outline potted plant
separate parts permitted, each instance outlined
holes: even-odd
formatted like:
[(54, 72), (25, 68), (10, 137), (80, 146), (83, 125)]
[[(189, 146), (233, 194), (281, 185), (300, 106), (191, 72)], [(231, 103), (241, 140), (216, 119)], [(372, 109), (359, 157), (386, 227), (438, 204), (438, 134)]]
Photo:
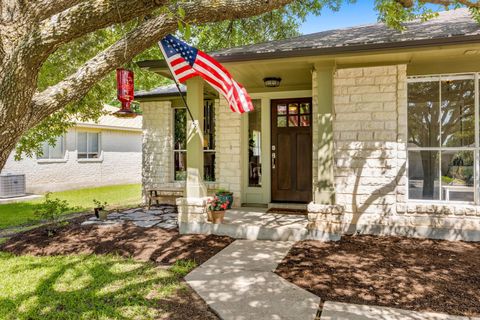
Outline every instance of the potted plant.
[(228, 205), (227, 209), (231, 209), (233, 202), (233, 192), (228, 191), (230, 190), (222, 189), (218, 189), (214, 196), (216, 196), (221, 199), (225, 202), (228, 201)]
[(208, 208), (209, 213), (212, 223), (217, 224), (223, 223), (224, 218), (225, 214), (225, 210), (228, 208), (229, 202), (229, 201), (216, 196), (211, 200), (209, 201)]
[(94, 210), (95, 216), (101, 220), (105, 221), (108, 217), (108, 213), (105, 209), (107, 205), (107, 202), (103, 202), (103, 203), (95, 199), (93, 199), (94, 206)]

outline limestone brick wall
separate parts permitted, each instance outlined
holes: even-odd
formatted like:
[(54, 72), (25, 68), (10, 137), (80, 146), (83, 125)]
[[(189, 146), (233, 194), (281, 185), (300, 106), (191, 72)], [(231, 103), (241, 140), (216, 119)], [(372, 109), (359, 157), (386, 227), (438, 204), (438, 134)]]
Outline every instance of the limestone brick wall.
[(216, 139), (216, 182), (217, 187), (227, 189), (234, 193), (234, 206), (241, 206), (241, 183), (242, 179), (241, 160), (241, 116), (231, 111), (226, 100), (222, 98), (215, 101), (216, 123), (215, 139)]
[(406, 65), (393, 65), (361, 68), (338, 69), (334, 76), (334, 121), (333, 125), (335, 154), (334, 161), (336, 203), (345, 206), (344, 222), (346, 231), (353, 232), (429, 237), (456, 240), (480, 240), (480, 207), (449, 203), (423, 203), (407, 200), (407, 153), (406, 149), (407, 129), (407, 102)]
[(156, 101), (154, 102), (146, 102), (142, 103), (143, 118), (142, 167), (142, 180), (144, 188), (156, 187), (173, 182), (173, 111), (170, 101)]
[(401, 65), (375, 67), (338, 69), (334, 76), (334, 121), (333, 126), (335, 146), (335, 180), (336, 202), (345, 206), (346, 213), (351, 215), (352, 222), (356, 223), (361, 216), (368, 215), (382, 216), (388, 214), (396, 214), (396, 204), (398, 200), (404, 201), (405, 168), (406, 156), (403, 128), (399, 126), (406, 114), (406, 65)]

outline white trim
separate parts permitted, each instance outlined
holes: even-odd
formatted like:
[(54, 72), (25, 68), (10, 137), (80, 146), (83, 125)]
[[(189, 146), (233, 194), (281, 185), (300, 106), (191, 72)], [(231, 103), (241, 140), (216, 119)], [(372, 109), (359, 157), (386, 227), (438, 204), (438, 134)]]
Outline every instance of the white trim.
[(73, 127), (85, 128), (104, 129), (122, 131), (126, 131), (141, 132), (144, 130), (141, 128), (137, 128), (121, 126), (112, 126), (97, 124), (79, 123), (75, 123), (77, 124)]
[[(37, 154), (35, 154), (35, 160), (39, 163), (64, 163), (68, 161), (67, 138), (66, 140), (66, 137), (68, 133), (69, 132), (65, 132), (65, 133), (61, 135), (63, 142), (63, 157), (61, 158), (39, 158)], [(46, 144), (46, 141), (42, 142)], [(49, 147), (51, 147), (50, 144)]]
[(251, 100), (252, 99), (259, 99), (266, 98), (270, 100), (278, 99), (299, 98), (311, 98), (312, 96), (312, 91), (311, 89), (309, 90), (302, 90), (286, 91), (270, 92), (266, 92), (250, 93)]
[[(102, 136), (101, 131), (82, 131), (80, 130), (76, 132), (76, 143), (77, 161), (80, 162), (102, 162), (103, 160)], [(88, 158), (89, 153), (90, 154), (94, 154), (94, 152), (88, 152), (88, 135), (91, 134), (97, 134), (98, 136), (98, 148), (97, 150), (98, 158)], [(79, 152), (78, 138), (79, 137), (77, 136), (82, 133), (86, 133), (87, 135), (87, 152)], [(79, 153), (83, 154), (87, 154), (87, 158), (79, 158)]]

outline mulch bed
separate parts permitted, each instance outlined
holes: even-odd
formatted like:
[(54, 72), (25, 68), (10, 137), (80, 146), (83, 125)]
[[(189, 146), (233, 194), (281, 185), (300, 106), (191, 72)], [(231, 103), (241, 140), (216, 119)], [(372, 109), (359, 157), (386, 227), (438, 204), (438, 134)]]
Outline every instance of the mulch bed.
[(338, 242), (301, 241), (295, 244), (277, 268), (276, 273), (291, 282), (317, 295), (324, 301), (334, 301), (350, 303), (393, 307), (418, 311), (440, 312), (455, 315), (480, 316), (480, 243), (457, 242), (391, 237), (357, 236), (345, 236)]
[(54, 236), (48, 237), (44, 226), (35, 229), (20, 233), (12, 237), (5, 243), (0, 246), (0, 250), (20, 255), (25, 254), (42, 256), (49, 255), (82, 254), (117, 254), (124, 257), (129, 257), (143, 261), (152, 261), (162, 264), (171, 264), (180, 259), (186, 259), (193, 260), (199, 265), (213, 256), (235, 240), (227, 236), (205, 235), (180, 235), (177, 230), (168, 230), (155, 227), (149, 228), (138, 227), (131, 223), (125, 223), (121, 226), (98, 226), (94, 225), (84, 226), (80, 224), (89, 217), (81, 217), (70, 221), (68, 225), (59, 229)]

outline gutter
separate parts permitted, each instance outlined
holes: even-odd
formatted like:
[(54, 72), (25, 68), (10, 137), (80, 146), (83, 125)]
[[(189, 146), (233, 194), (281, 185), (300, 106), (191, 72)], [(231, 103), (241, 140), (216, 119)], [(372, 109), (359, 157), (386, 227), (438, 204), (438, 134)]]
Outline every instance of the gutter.
[[(376, 43), (356, 45), (350, 45), (334, 47), (296, 49), (288, 51), (260, 52), (261, 53), (247, 52), (221, 55), (213, 53), (212, 56), (220, 62), (228, 63), (229, 62), (237, 62), (285, 58), (317, 56), (356, 52), (360, 53), (374, 51), (383, 51), (399, 49), (422, 48), (442, 45), (452, 45), (480, 43), (480, 35), (471, 35), (469, 36), (453, 36), (445, 38), (441, 38), (417, 40), (410, 40), (395, 42)], [(145, 60), (137, 62), (137, 65), (142, 68), (168, 68), (164, 60)]]
[(128, 127), (120, 126), (111, 126), (98, 124), (80, 123), (76, 123), (74, 127), (87, 128), (93, 128), (104, 129), (122, 131), (141, 132), (144, 130), (141, 128)]

